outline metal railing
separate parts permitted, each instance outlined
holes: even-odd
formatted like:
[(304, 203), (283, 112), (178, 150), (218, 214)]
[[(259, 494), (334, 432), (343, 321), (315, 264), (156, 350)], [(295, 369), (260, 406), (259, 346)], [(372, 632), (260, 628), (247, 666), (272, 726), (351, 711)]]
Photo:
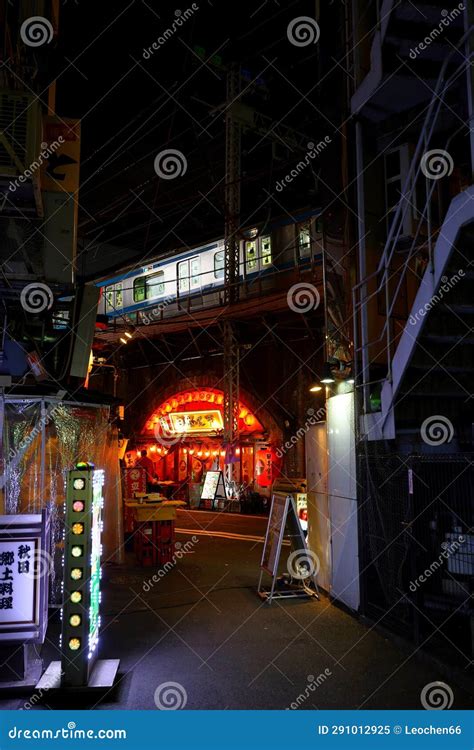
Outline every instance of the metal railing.
[[(422, 157), (427, 151), (434, 135), (440, 112), (446, 104), (446, 96), (452, 86), (468, 69), (474, 56), (473, 51), (466, 55), (460, 51), (474, 32), (474, 26), (470, 26), (450, 53), (445, 57), (408, 171), (396, 209), (391, 222), (387, 239), (376, 270), (359, 281), (352, 290), (354, 337), (354, 368), (356, 385), (366, 391), (368, 384), (382, 383), (386, 380), (391, 380), (392, 368), (392, 340), (391, 322), (410, 263), (420, 249), (419, 239), (422, 228), (426, 227), (426, 243), (428, 247), (428, 267), (432, 266), (433, 238), (433, 225), (431, 211), (433, 193), (438, 183), (436, 179), (429, 179), (422, 170), (423, 164)], [(401, 238), (406, 236), (403, 232), (408, 211), (412, 210), (416, 202), (416, 192), (422, 173), (425, 178), (425, 199), (423, 209), (419, 213), (416, 229), (410, 238), (411, 242), (404, 262), (394, 269), (392, 265)], [(380, 333), (377, 337), (369, 341), (362, 327), (362, 311), (367, 309), (368, 303), (383, 292), (385, 303), (385, 320)], [(384, 379), (370, 382), (370, 373), (359, 366), (359, 359), (370, 361), (368, 354), (369, 347), (382, 343), (384, 339), (387, 359), (387, 373)], [(462, 63), (446, 77), (447, 69), (453, 58), (460, 53), (463, 58)], [(464, 128), (469, 129), (468, 122), (449, 136), (446, 142), (446, 151), (453, 139)], [(375, 279), (376, 283), (375, 289), (368, 294), (368, 284)], [(398, 282), (392, 290), (390, 282), (398, 274)], [(442, 216), (438, 225), (442, 225)]]

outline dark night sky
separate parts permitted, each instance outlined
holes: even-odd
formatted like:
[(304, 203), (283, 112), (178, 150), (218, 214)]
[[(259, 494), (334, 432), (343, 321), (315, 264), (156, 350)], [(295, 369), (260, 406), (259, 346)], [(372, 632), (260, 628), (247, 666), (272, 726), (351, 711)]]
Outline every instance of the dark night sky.
[[(237, 59), (251, 79), (259, 76), (259, 85), (247, 89), (245, 103), (272, 118), (298, 130), (316, 142), (328, 134), (334, 136), (339, 125), (342, 85), (332, 57), (338, 54), (338, 24), (329, 14), (318, 44), (298, 48), (287, 40), (287, 25), (295, 17), (315, 14), (312, 0), (239, 2), (224, 0), (204, 0), (180, 29), (146, 60), (142, 53), (174, 22), (178, 8), (172, 3), (132, 0), (97, 3), (93, 0), (64, 0), (62, 7), (58, 42), (49, 66), (59, 74), (57, 108), (59, 115), (82, 118), (82, 150), (79, 235), (82, 241), (100, 240), (126, 247), (132, 259), (223, 235), (224, 119), (211, 108), (224, 103), (226, 87), (224, 70), (202, 62), (197, 48), (204, 48), (206, 57), (220, 55), (222, 67)], [(242, 224), (262, 221), (299, 208), (321, 203), (315, 172), (310, 170), (282, 195), (274, 193), (275, 181), (297, 162), (302, 153), (276, 147), (259, 135), (248, 133), (243, 137), (242, 180)], [(160, 180), (154, 169), (155, 154), (166, 148), (180, 149), (187, 159), (187, 173), (177, 180)], [(318, 83), (325, 62), (335, 70), (320, 89)], [(193, 4), (185, 2), (179, 9), (182, 13)]]

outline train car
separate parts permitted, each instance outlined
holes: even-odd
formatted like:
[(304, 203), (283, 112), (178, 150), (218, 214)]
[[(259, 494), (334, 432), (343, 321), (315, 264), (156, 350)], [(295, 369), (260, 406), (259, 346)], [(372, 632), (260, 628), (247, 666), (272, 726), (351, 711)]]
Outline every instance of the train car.
[[(118, 319), (135, 324), (148, 324), (182, 309), (193, 309), (213, 306), (222, 302), (225, 254), (224, 238), (195, 247), (187, 248), (166, 258), (161, 258), (96, 283), (102, 290), (98, 313), (113, 319)], [(303, 268), (322, 262), (322, 248), (317, 216), (321, 212), (314, 210), (297, 216), (295, 221), (282, 220), (264, 228), (254, 227), (241, 231), (239, 270), (239, 280), (243, 286), (243, 298), (254, 293), (257, 281), (260, 292), (271, 290), (275, 285), (275, 276), (296, 266)]]

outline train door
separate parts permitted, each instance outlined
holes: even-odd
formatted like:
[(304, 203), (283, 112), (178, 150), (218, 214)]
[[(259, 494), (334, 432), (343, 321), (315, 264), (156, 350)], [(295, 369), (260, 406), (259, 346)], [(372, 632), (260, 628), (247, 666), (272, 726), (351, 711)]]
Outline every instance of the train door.
[(192, 258), (178, 262), (177, 266), (178, 286), (178, 296), (196, 291), (201, 288), (201, 267), (200, 256), (196, 256)]
[(247, 275), (261, 271), (271, 266), (272, 262), (272, 248), (270, 235), (259, 237), (244, 241), (244, 253), (245, 271)]

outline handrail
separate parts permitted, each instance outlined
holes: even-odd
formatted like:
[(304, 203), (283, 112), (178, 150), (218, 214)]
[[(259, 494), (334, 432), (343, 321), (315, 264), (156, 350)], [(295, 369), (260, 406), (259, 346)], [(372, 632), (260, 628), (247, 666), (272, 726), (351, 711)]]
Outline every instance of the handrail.
[[(418, 222), (417, 228), (404, 263), (396, 272), (402, 271), (390, 301), (389, 283), (391, 279), (390, 268), (403, 227), (407, 211), (412, 204), (411, 199), (416, 189), (421, 170), (421, 158), (433, 136), (434, 130), (442, 107), (444, 107), (446, 94), (453, 84), (471, 63), (472, 53), (467, 56), (463, 55), (463, 60), (452, 74), (446, 79), (446, 70), (453, 57), (460, 54), (460, 49), (474, 32), (474, 25), (471, 25), (444, 60), (436, 84), (402, 190), (401, 196), (395, 211), (381, 257), (376, 270), (354, 285), (352, 289), (352, 296), (354, 320), (354, 366), (356, 382), (360, 386), (359, 378), (357, 354), (369, 346), (379, 342), (386, 336), (387, 340), (387, 379), (391, 378), (390, 322), (408, 266), (418, 248), (417, 242), (425, 217), (428, 221), (428, 232), (431, 237), (430, 206), (436, 183), (433, 179), (426, 191), (426, 200)], [(376, 339), (358, 346), (358, 336), (359, 316), (363, 307), (385, 288), (385, 321), (380, 334)], [(380, 275), (381, 279), (376, 288), (370, 295), (360, 293), (361, 289), (367, 291), (368, 282)], [(447, 147), (462, 128), (459, 129), (447, 139)], [(362, 373), (362, 385), (366, 385), (365, 379), (369, 373)], [(432, 261), (430, 250), (430, 262)]]

